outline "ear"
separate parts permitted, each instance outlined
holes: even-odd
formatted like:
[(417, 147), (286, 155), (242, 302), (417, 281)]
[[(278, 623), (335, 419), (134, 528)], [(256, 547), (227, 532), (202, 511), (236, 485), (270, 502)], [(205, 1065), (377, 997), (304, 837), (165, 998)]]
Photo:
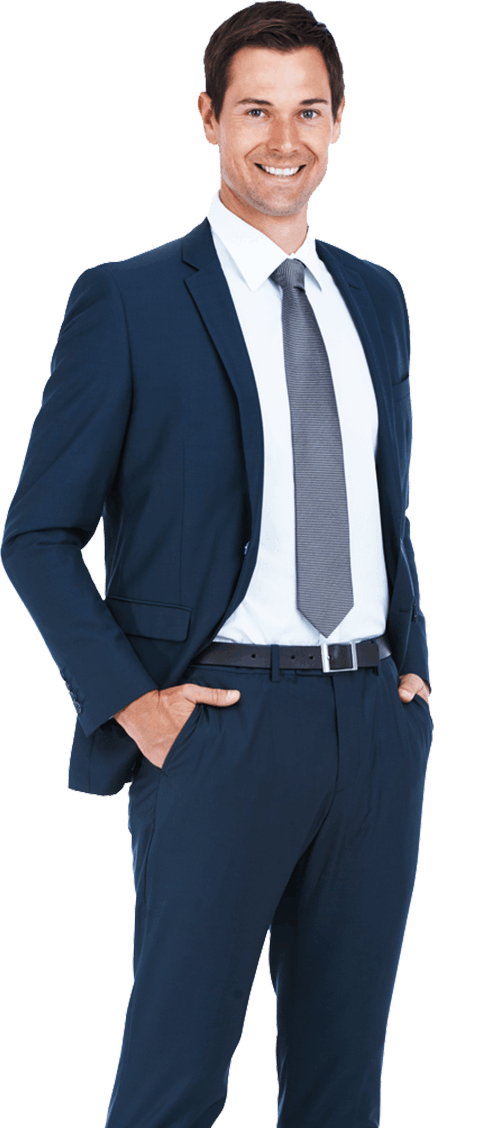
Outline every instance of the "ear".
[(211, 99), (205, 91), (199, 94), (198, 103), (198, 108), (202, 118), (205, 135), (209, 143), (216, 145), (218, 144), (218, 133), (219, 135), (218, 124), (214, 115)]

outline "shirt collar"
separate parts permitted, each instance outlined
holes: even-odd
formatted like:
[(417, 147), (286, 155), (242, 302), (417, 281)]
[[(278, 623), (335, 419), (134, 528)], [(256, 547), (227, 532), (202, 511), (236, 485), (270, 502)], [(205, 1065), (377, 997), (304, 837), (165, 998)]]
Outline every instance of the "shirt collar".
[(208, 215), (208, 219), (212, 228), (231, 256), (250, 290), (255, 291), (267, 280), (272, 272), (287, 258), (297, 258), (306, 265), (320, 289), (324, 266), (317, 253), (314, 239), (308, 233), (302, 246), (293, 254), (288, 256), (277, 244), (262, 232), (233, 213), (220, 201), (219, 192), (215, 192)]

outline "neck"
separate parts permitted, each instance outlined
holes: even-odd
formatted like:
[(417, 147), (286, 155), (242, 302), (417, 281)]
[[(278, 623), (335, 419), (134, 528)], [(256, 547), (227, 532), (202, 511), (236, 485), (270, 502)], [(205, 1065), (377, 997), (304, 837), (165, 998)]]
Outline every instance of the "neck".
[(226, 183), (222, 180), (219, 197), (225, 207), (247, 223), (259, 230), (273, 241), (288, 255), (295, 253), (302, 245), (305, 240), (308, 228), (307, 217), (307, 204), (298, 214), (285, 216), (273, 216), (259, 211), (253, 206), (238, 197)]

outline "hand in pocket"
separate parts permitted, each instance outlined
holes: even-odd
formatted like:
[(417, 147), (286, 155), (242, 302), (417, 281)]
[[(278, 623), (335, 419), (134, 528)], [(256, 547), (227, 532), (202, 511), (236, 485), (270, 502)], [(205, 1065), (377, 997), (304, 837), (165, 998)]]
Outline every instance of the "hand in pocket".
[(240, 691), (200, 686), (193, 683), (186, 683), (181, 685), (159, 690), (150, 691), (134, 701), (113, 716), (135, 742), (142, 753), (158, 768), (162, 767), (170, 749), (198, 702), (221, 707), (233, 705), (240, 698)]

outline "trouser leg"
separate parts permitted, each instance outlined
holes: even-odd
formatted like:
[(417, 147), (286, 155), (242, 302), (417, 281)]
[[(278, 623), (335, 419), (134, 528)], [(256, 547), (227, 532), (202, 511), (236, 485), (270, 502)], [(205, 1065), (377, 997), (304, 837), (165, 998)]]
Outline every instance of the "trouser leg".
[(230, 1062), (241, 1035), (250, 989), (270, 922), (295, 865), (308, 842), (311, 828), (321, 824), (330, 807), (337, 777), (337, 739), (332, 678), (299, 679), (294, 672), (283, 672), (279, 682), (271, 682), (269, 672), (197, 666), (186, 671), (185, 681), (241, 690), (241, 699), (231, 708), (198, 705), (173, 745), (161, 770), (144, 758), (130, 788), (129, 807), (136, 888), (134, 983), (128, 1007), (121, 1055), (107, 1119), (107, 1128), (211, 1128), (225, 1103)]
[(299, 858), (275, 912), (271, 926), (270, 969), (277, 994), (279, 1098), (279, 1128), (373, 1128), (379, 1124), (381, 1067), (388, 1014), (416, 870), (425, 772), (432, 734), (430, 712), (421, 698), (403, 705), (398, 694), (398, 676), (392, 658), (382, 661), (379, 673), (370, 670), (333, 678), (339, 725), (340, 776), (331, 808)]

